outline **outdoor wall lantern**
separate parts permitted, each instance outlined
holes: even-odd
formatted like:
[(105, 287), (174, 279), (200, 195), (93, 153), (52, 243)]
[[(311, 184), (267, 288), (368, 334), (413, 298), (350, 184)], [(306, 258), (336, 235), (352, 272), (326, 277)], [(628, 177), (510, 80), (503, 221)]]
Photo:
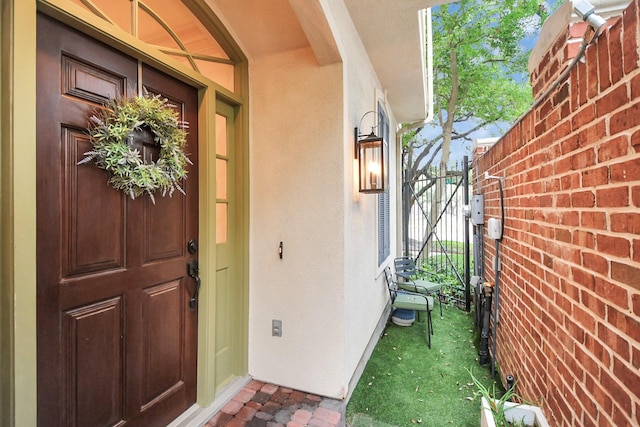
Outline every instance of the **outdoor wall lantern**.
[[(385, 191), (386, 172), (384, 166), (384, 142), (382, 137), (377, 137), (373, 131), (374, 125), (370, 134), (364, 138), (359, 139), (365, 135), (360, 134), (358, 127), (354, 128), (355, 152), (355, 157), (358, 161), (359, 188), (359, 192), (364, 193), (380, 193)], [(372, 112), (371, 110), (362, 117)]]

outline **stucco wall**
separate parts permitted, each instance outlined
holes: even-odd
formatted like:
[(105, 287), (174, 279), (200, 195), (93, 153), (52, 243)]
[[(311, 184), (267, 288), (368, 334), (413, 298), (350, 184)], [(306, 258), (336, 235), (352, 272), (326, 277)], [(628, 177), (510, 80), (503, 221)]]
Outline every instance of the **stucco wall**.
[[(358, 193), (353, 156), (353, 129), (367, 111), (375, 109), (378, 99), (384, 103), (384, 94), (343, 3), (339, 1), (326, 1), (324, 7), (343, 59), (342, 63), (319, 66), (310, 48), (250, 59), (251, 144), (251, 212), (249, 373), (259, 379), (332, 397), (343, 398), (383, 311), (388, 297), (377, 261), (377, 196)], [(390, 165), (395, 165), (395, 126), (393, 112), (387, 109), (391, 125)], [(283, 319), (283, 336), (279, 338), (271, 336), (271, 319)], [(395, 189), (391, 196), (392, 252), (395, 241)], [(281, 240), (284, 244), (284, 259), (278, 259), (277, 247)], [(370, 114), (361, 125), (370, 126), (375, 115)]]
[[(342, 308), (344, 304), (342, 272), (344, 268), (343, 211), (342, 197), (344, 172), (342, 160), (342, 64), (318, 67), (311, 50), (303, 49), (261, 57), (250, 63), (251, 134), (250, 157), (251, 182), (250, 261), (249, 373), (257, 378), (294, 388), (330, 396), (340, 396), (342, 392), (344, 319)], [(271, 337), (271, 319), (283, 320), (282, 337)], [(279, 259), (277, 249), (281, 240), (284, 248), (283, 259)]]

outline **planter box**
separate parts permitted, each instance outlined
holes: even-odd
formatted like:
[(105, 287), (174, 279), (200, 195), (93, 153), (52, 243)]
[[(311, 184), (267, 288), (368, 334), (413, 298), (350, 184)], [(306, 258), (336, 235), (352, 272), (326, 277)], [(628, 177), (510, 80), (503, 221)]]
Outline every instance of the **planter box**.
[[(542, 411), (539, 407), (535, 406), (510, 402), (506, 402), (504, 405), (505, 411), (505, 416), (509, 422), (517, 421), (516, 422), (524, 421), (526, 426), (537, 427), (550, 427)], [(496, 427), (492, 411), (488, 401), (483, 396), (482, 401), (481, 427)]]

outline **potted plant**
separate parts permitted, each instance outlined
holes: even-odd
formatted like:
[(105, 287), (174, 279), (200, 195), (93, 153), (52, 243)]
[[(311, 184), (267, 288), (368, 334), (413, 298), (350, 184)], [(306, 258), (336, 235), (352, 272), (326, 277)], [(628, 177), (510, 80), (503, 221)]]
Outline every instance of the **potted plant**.
[[(514, 392), (515, 384), (504, 393), (500, 398), (496, 398), (495, 383), (492, 392), (475, 378), (475, 376), (469, 371), (473, 381), (476, 386), (481, 397), (482, 404), (481, 411), (481, 427), (496, 427), (500, 426), (529, 427), (549, 427), (549, 424), (544, 415), (541, 408), (523, 399)], [(527, 403), (520, 403), (512, 402), (513, 398)]]

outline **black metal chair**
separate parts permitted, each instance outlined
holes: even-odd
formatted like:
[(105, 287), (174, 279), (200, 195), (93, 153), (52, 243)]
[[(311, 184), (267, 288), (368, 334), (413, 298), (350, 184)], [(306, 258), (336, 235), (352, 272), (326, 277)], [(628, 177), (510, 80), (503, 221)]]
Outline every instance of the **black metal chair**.
[(443, 297), (442, 290), (442, 284), (425, 280), (419, 278), (418, 269), (413, 258), (407, 257), (399, 257), (394, 259), (394, 264), (396, 275), (399, 279), (398, 284), (399, 288), (416, 293), (428, 295), (437, 295), (440, 307), (440, 316), (442, 316), (442, 301)]
[(399, 289), (399, 283), (393, 280), (393, 276), (390, 267), (386, 267), (384, 271), (386, 281), (391, 301), (391, 309), (385, 326), (385, 330), (389, 323), (394, 310), (396, 309), (415, 310), (418, 315), (418, 321), (420, 321), (420, 312), (425, 312), (427, 319), (427, 331), (428, 347), (431, 348), (431, 335), (433, 335), (433, 326), (431, 313), (434, 306), (434, 301), (433, 297), (422, 294), (415, 293)]

